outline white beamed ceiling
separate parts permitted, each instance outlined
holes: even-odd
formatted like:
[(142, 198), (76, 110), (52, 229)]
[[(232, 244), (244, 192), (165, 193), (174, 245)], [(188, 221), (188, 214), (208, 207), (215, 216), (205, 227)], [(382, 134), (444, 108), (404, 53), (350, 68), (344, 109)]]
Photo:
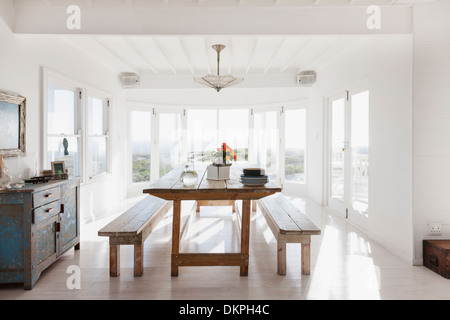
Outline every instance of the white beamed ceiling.
[(302, 71), (311, 69), (318, 70), (360, 41), (362, 37), (338, 36), (319, 36), (315, 37), (299, 36), (276, 37), (268, 36), (235, 37), (227, 36), (208, 37), (200, 36), (173, 36), (163, 37), (141, 36), (60, 36), (68, 43), (78, 50), (117, 72), (133, 72), (143, 76), (153, 75), (164, 76), (200, 76), (211, 73), (216, 75), (217, 69), (217, 54), (211, 47), (215, 43), (225, 44), (227, 48), (221, 53), (220, 68), (220, 75), (229, 74), (242, 76), (251, 75), (282, 75), (297, 74)]
[[(367, 36), (408, 34), (411, 29), (409, 5), (415, 1), (403, 0), (145, 0), (14, 0), (14, 23), (10, 24), (13, 31), (26, 37), (41, 36), (58, 37), (78, 51), (117, 73), (132, 72), (141, 75), (141, 88), (195, 88), (194, 77), (217, 73), (216, 52), (210, 47), (214, 44), (225, 44), (226, 48), (221, 54), (220, 75), (229, 74), (245, 78), (241, 88), (297, 87), (296, 76), (300, 71), (313, 70), (318, 71), (356, 45), (363, 45)], [(366, 7), (373, 4), (384, 6), (382, 31), (368, 32), (366, 25)], [(81, 6), (82, 28), (73, 32), (65, 27), (66, 14), (65, 7), (74, 4)], [(213, 29), (215, 18), (211, 16), (217, 15), (221, 21)], [(208, 17), (209, 21), (203, 21), (201, 17)]]

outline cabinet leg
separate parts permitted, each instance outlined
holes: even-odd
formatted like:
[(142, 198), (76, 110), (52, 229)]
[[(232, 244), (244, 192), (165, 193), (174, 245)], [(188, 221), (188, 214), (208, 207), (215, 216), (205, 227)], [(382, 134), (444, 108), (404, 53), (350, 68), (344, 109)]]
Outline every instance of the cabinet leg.
[(80, 243), (78, 243), (74, 246), (74, 250), (80, 250)]

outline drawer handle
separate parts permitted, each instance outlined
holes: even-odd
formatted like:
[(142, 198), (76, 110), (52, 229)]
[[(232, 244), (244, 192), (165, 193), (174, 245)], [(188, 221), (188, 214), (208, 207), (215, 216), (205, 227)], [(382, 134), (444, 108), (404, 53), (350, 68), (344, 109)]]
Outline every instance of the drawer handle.
[(46, 194), (45, 197), (46, 198), (47, 198), (53, 195), (53, 193), (48, 193), (50, 194)]
[(50, 208), (45, 211), (47, 213), (48, 213), (54, 210), (54, 208)]

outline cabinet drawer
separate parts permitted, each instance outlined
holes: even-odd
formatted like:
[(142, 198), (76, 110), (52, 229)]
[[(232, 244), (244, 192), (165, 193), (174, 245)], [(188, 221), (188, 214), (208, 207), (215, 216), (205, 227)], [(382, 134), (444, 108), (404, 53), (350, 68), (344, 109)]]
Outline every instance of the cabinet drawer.
[(34, 194), (33, 195), (33, 207), (36, 208), (54, 201), (56, 200), (60, 200), (61, 197), (60, 188), (58, 187), (54, 188), (53, 188), (38, 192)]
[(61, 201), (57, 201), (53, 202), (33, 210), (33, 223), (36, 224), (48, 218), (60, 213), (61, 205)]

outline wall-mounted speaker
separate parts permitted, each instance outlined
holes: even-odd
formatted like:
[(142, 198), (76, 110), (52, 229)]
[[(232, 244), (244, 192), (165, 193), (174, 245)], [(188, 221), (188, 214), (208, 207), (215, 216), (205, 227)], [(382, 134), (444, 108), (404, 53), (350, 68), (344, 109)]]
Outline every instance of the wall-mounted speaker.
[(316, 81), (316, 72), (314, 71), (302, 71), (304, 72), (300, 72), (297, 77), (297, 84), (300, 86), (309, 86), (313, 85)]
[(129, 88), (138, 87), (140, 83), (140, 79), (138, 74), (134, 73), (122, 73), (121, 75), (121, 79), (123, 88)]

